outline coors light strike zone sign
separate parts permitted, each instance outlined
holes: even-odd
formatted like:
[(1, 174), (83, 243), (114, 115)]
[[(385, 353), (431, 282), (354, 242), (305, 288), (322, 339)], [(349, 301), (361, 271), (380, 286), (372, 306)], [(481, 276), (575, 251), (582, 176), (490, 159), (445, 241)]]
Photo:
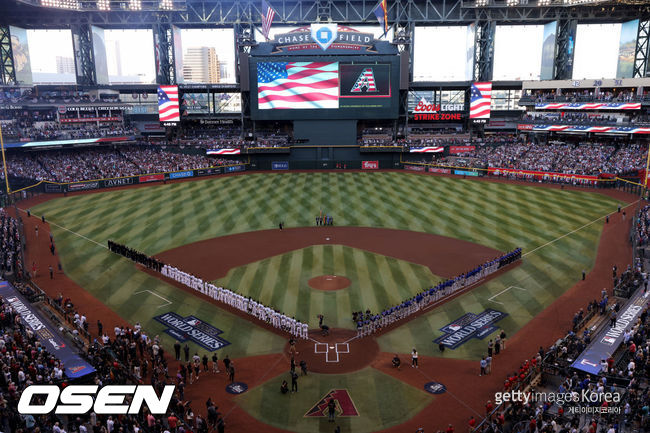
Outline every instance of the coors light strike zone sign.
[(413, 116), (413, 120), (428, 121), (462, 121), (464, 108), (464, 104), (456, 104), (452, 103), (448, 104), (435, 104), (428, 101), (424, 98), (422, 98), (412, 111)]

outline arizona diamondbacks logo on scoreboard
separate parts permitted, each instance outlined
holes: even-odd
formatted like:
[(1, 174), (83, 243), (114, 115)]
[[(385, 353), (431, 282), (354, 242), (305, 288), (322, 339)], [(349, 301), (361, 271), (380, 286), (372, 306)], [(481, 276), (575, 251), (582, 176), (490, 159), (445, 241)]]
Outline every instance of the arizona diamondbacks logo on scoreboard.
[(327, 50), (332, 43), (336, 40), (337, 36), (338, 28), (337, 24), (311, 24), (311, 36), (314, 42), (316, 42), (323, 50)]
[(439, 329), (445, 334), (434, 340), (435, 343), (443, 345), (451, 349), (455, 349), (472, 338), (483, 339), (498, 329), (493, 324), (507, 316), (507, 314), (493, 309), (488, 309), (478, 314), (472, 313), (468, 313), (462, 316), (453, 322)]
[(173, 312), (169, 312), (164, 314), (154, 317), (155, 320), (169, 327), (164, 332), (181, 342), (190, 340), (196, 344), (209, 351), (215, 351), (231, 344), (219, 336), (223, 331), (208, 324), (193, 316), (183, 317)]

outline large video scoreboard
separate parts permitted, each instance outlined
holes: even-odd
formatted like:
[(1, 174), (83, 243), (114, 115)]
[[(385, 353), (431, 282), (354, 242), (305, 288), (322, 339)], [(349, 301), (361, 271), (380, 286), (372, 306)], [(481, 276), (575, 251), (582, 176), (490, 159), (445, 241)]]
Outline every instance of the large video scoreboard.
[(399, 105), (399, 59), (398, 55), (354, 56), (286, 56), (252, 57), (250, 64), (251, 117), (257, 120), (347, 119), (386, 119), (397, 118)]

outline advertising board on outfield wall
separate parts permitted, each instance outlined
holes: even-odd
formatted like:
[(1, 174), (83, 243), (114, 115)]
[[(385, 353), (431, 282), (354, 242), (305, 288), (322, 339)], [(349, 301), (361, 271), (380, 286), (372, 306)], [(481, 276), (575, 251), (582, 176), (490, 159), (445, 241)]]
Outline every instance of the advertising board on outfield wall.
[(431, 173), (447, 174), (451, 174), (451, 169), (436, 167), (429, 167), (428, 171)]
[(177, 179), (184, 178), (193, 177), (194, 173), (190, 170), (186, 171), (169, 173), (169, 179)]
[(417, 165), (404, 165), (404, 169), (406, 170), (420, 172), (424, 172), (425, 170), (425, 166)]
[(362, 161), (362, 169), (377, 169), (379, 168), (379, 164), (377, 160), (373, 161)]
[(128, 178), (120, 178), (110, 179), (104, 180), (104, 187), (114, 187), (119, 186), (132, 185), (134, 182), (134, 178), (130, 177)]
[(549, 172), (526, 170), (504, 169), (505, 168), (488, 167), (488, 174), (498, 176), (512, 176), (520, 178), (524, 178), (540, 180), (559, 181), (574, 181), (580, 183), (596, 184), (598, 182), (599, 176), (587, 175), (578, 175)]
[(273, 161), (272, 164), (272, 170), (288, 170), (289, 168), (289, 162), (287, 161)]
[(228, 166), (224, 167), (225, 174), (226, 173), (227, 173), (243, 171), (245, 170), (245, 166), (243, 165), (237, 165), (233, 166)]
[(213, 168), (203, 169), (196, 170), (196, 176), (206, 176), (210, 175), (221, 174), (221, 168), (217, 167)]
[(68, 185), (68, 190), (73, 191), (90, 190), (99, 188), (99, 184), (98, 180), (93, 182), (87, 182), (73, 183)]
[(454, 174), (458, 175), (469, 176), (477, 176), (480, 174), (476, 171), (468, 170), (454, 170)]
[(224, 172), (229, 172), (242, 171), (246, 169), (246, 165), (238, 165), (230, 167), (215, 167), (203, 169), (189, 170), (178, 172), (164, 173), (118, 178), (106, 179), (95, 181), (77, 182), (66, 184), (59, 184), (45, 183), (43, 191), (47, 193), (59, 193), (65, 191), (81, 191), (102, 188), (108, 188), (138, 184), (163, 181), (167, 178), (171, 180), (176, 179), (188, 178), (196, 176), (203, 176), (218, 175)]
[(58, 193), (62, 192), (62, 185), (56, 184), (52, 184), (46, 183), (44, 187), (45, 192), (48, 193)]
[(164, 174), (155, 174), (153, 175), (148, 175), (140, 176), (138, 180), (139, 180), (139, 183), (144, 183), (151, 182), (160, 181), (164, 180)]

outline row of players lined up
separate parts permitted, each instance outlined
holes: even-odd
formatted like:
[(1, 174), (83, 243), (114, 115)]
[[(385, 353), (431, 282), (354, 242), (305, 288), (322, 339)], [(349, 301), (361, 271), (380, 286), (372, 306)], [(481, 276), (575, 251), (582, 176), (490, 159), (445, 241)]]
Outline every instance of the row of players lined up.
[(271, 308), (251, 299), (238, 294), (226, 288), (215, 286), (169, 265), (164, 265), (161, 272), (165, 276), (172, 279), (205, 295), (213, 299), (226, 304), (261, 320), (298, 338), (308, 338), (308, 324), (287, 316)]
[(143, 253), (118, 243), (108, 240), (108, 247), (111, 252), (121, 255), (137, 263), (141, 264), (146, 267), (160, 272), (165, 264), (160, 261)]
[(373, 315), (368, 309), (365, 315), (360, 312), (354, 313), (353, 318), (357, 326), (357, 335), (361, 337), (372, 334), (380, 329), (415, 313), (427, 305), (431, 303), (452, 295), (460, 289), (471, 285), (493, 273), (503, 267), (520, 259), (522, 251), (520, 247), (511, 252), (479, 266), (472, 270), (443, 282), (434, 287), (425, 290), (397, 305), (386, 309), (379, 314)]
[(109, 250), (159, 272), (163, 275), (176, 281), (213, 299), (224, 303), (259, 319), (298, 338), (308, 338), (308, 324), (300, 322), (258, 302), (221, 287), (205, 282), (199, 278), (163, 263), (154, 258), (125, 246), (108, 240)]

